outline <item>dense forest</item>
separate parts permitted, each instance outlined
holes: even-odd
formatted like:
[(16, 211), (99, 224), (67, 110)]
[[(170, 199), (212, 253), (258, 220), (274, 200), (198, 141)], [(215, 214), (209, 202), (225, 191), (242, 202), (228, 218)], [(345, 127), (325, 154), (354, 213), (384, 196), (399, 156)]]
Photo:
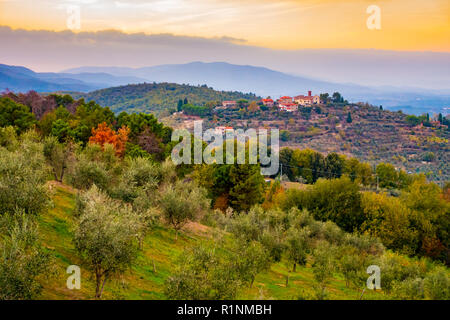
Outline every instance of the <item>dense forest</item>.
[[(172, 129), (160, 123), (152, 114), (115, 112), (92, 101), (74, 100), (71, 96), (6, 93), (0, 100), (0, 299), (87, 299), (91, 298), (140, 299), (450, 299), (449, 258), (450, 183), (441, 187), (431, 182), (423, 174), (407, 174), (384, 162), (375, 168), (368, 164), (336, 153), (325, 155), (315, 151), (284, 149), (279, 153), (284, 176), (276, 175), (269, 185), (260, 172), (259, 164), (174, 165), (170, 159)], [(81, 291), (66, 290), (66, 267), (78, 264), (89, 277), (84, 277)], [(366, 291), (367, 269), (371, 264), (381, 267), (381, 289)], [(298, 181), (297, 188), (288, 188), (283, 182), (285, 176)]]

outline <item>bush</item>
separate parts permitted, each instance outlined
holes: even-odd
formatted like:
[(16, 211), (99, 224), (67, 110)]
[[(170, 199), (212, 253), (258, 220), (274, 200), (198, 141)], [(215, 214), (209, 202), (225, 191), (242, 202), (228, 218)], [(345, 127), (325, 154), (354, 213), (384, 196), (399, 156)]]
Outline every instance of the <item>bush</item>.
[(8, 126), (6, 127), (0, 128), (0, 147), (3, 147), (10, 151), (12, 151), (16, 149), (18, 145), (18, 139), (15, 128), (12, 126)]
[(404, 300), (419, 300), (424, 298), (424, 283), (423, 279), (419, 278), (412, 278), (401, 282), (394, 282), (393, 287), (393, 294), (397, 299)]
[(424, 280), (424, 289), (426, 298), (434, 300), (450, 300), (450, 281), (447, 270), (446, 270), (440, 268), (435, 271), (427, 276)]
[(87, 190), (95, 184), (96, 185), (103, 190), (107, 190), (110, 185), (110, 177), (105, 167), (102, 163), (92, 161), (82, 158), (75, 164), (69, 178), (69, 182), (76, 188), (83, 190)]
[(286, 209), (290, 208), (294, 206), (300, 209), (308, 209), (313, 215), (315, 219), (323, 221), (330, 220), (334, 222), (340, 227), (346, 231), (351, 232), (358, 228), (363, 221), (361, 205), (361, 195), (359, 191), (359, 187), (347, 177), (331, 180), (319, 179), (313, 187), (307, 190), (290, 190), (287, 195), (281, 206)]

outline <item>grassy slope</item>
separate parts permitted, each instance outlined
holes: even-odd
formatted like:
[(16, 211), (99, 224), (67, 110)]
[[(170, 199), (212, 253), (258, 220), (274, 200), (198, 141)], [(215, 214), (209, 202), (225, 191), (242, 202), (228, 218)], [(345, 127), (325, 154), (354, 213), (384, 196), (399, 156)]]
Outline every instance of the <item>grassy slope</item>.
[[(41, 299), (92, 299), (95, 290), (94, 281), (83, 267), (71, 241), (71, 232), (73, 224), (73, 211), (75, 204), (75, 191), (68, 187), (59, 185), (54, 187), (54, 207), (40, 216), (40, 235), (46, 248), (50, 251), (55, 258), (56, 265), (54, 274), (44, 281), (44, 288)], [(160, 227), (146, 237), (144, 248), (133, 268), (122, 277), (105, 284), (104, 299), (164, 299), (164, 282), (174, 268), (177, 257), (186, 247), (193, 246), (199, 241), (208, 241), (211, 229), (194, 223), (178, 237), (178, 241), (174, 242), (174, 233), (170, 228)], [(312, 293), (314, 284), (313, 275), (310, 268), (306, 267), (298, 268), (296, 273), (290, 273), (290, 286), (285, 288), (285, 278), (288, 273), (288, 267), (283, 263), (273, 264), (269, 271), (258, 276), (252, 289), (246, 288), (238, 298), (245, 299), (296, 299), (302, 290), (306, 293)], [(345, 283), (341, 277), (335, 277), (329, 286), (329, 299), (357, 299), (360, 294), (357, 290), (346, 288)], [(65, 271), (70, 264), (81, 265), (81, 290), (70, 290), (66, 288), (66, 280), (68, 276)], [(387, 297), (382, 294), (375, 292), (368, 292), (363, 296), (367, 299), (382, 299)], [(152, 269), (155, 262), (156, 274)]]

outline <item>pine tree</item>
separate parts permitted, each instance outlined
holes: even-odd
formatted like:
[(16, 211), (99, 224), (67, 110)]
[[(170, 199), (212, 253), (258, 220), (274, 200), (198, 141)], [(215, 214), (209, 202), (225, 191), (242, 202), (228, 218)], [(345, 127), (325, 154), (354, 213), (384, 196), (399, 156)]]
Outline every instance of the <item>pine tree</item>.
[(352, 123), (352, 119), (350, 111), (349, 113), (348, 111), (347, 120), (346, 119), (347, 123)]
[(229, 197), (232, 207), (238, 211), (246, 211), (256, 204), (263, 200), (264, 188), (264, 179), (260, 172), (260, 167), (257, 165), (243, 164), (245, 165), (233, 165), (230, 170), (229, 177), (230, 175), (230, 181), (233, 186), (230, 191)]

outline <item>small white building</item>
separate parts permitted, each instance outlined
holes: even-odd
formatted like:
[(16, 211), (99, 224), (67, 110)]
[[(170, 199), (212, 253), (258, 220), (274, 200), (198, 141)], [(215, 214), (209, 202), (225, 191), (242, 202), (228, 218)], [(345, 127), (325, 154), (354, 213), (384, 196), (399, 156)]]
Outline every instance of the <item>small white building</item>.
[(286, 103), (282, 104), (279, 104), (278, 106), (279, 110), (283, 110), (287, 112), (293, 112), (298, 110), (298, 105), (294, 103)]
[(234, 131), (233, 127), (227, 126), (220, 126), (216, 127), (214, 131), (215, 131), (216, 134), (220, 134), (222, 135), (226, 133), (228, 131)]
[(236, 101), (223, 101), (222, 104), (223, 107), (235, 107), (237, 105)]

